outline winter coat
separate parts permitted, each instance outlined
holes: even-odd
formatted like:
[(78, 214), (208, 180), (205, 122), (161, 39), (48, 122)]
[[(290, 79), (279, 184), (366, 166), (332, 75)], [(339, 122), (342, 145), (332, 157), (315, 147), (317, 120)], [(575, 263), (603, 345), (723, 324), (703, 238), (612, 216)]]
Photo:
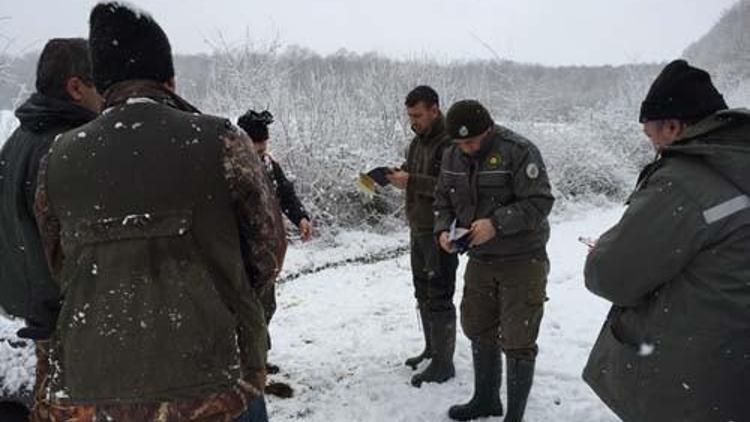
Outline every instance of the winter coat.
[(436, 235), (449, 230), (454, 219), (457, 227), (469, 228), (474, 221), (490, 217), (497, 231), (496, 236), (485, 243), (469, 250), (469, 257), (485, 261), (498, 261), (531, 258), (546, 258), (546, 246), (549, 236), (549, 226), (547, 218), (554, 202), (545, 166), (537, 149), (530, 141), (504, 127), (497, 125), (483, 141), (480, 151), (473, 157), (466, 155), (455, 144), (447, 149), (442, 160), (442, 166), (436, 189), (434, 209), (436, 214), (434, 231)]
[(433, 204), (435, 196), (435, 189), (440, 171), (442, 157), (445, 149), (451, 145), (451, 141), (445, 130), (444, 119), (441, 114), (426, 134), (415, 136), (410, 143), (407, 153), (406, 161), (401, 168), (410, 174), (406, 188), (406, 212), (411, 231), (417, 233), (432, 233), (434, 224)]
[(267, 330), (256, 291), (273, 281), (281, 265), (285, 242), (279, 211), (261, 164), (248, 139), (227, 120), (200, 114), (183, 100), (155, 82), (130, 82), (119, 83), (108, 91), (106, 109), (96, 120), (58, 138), (40, 172), (40, 185), (35, 206), (54, 274), (61, 286), (63, 302), (51, 349), (50, 401), (55, 412), (70, 406), (70, 418), (89, 405), (99, 416), (108, 415), (117, 420), (151, 420), (158, 412), (180, 420), (192, 412), (214, 411), (230, 419), (244, 409), (245, 403), (263, 393)]
[(279, 163), (272, 158), (269, 154), (265, 154), (260, 156), (271, 182), (282, 211), (295, 226), (299, 225), (302, 219), (309, 219), (307, 212), (296, 194), (294, 186), (292, 182), (288, 180)]
[(585, 268), (586, 286), (594, 293), (612, 302), (613, 307), (591, 353), (583, 375), (585, 380), (611, 409), (626, 422), (717, 422), (750, 420), (750, 259), (750, 110), (730, 110), (717, 113), (692, 126), (645, 171), (620, 222), (601, 236), (588, 257)]
[(33, 211), (34, 195), (37, 183), (37, 174), (40, 160), (47, 152), (53, 140), (58, 134), (81, 125), (95, 118), (96, 114), (71, 102), (48, 97), (36, 92), (15, 112), (21, 124), (5, 143), (0, 153), (0, 234), (0, 306), (12, 315), (26, 319), (28, 327), (24, 334), (39, 339), (48, 337), (55, 323), (58, 306), (59, 289), (52, 279), (46, 261)]

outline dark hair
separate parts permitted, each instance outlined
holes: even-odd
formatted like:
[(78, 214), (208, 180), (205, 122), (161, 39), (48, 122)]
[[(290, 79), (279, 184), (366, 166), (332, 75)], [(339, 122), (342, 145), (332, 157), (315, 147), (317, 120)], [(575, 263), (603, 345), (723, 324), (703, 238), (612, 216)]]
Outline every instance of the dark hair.
[(268, 125), (274, 122), (273, 116), (269, 111), (265, 110), (259, 113), (253, 110), (248, 110), (246, 113), (239, 117), (237, 123), (250, 137), (253, 142), (263, 142), (269, 138)]
[(431, 106), (435, 105), (439, 106), (439, 97), (437, 93), (434, 89), (429, 86), (425, 85), (420, 85), (415, 88), (410, 92), (408, 94), (405, 101), (405, 105), (408, 107), (412, 107), (416, 106), (419, 102), (423, 102), (427, 106)]
[(80, 38), (56, 38), (48, 41), (44, 47), (37, 63), (36, 86), (37, 92), (47, 96), (65, 100), (70, 99), (66, 89), (66, 82), (72, 77), (79, 77), (85, 82), (92, 82), (92, 67), (87, 40)]

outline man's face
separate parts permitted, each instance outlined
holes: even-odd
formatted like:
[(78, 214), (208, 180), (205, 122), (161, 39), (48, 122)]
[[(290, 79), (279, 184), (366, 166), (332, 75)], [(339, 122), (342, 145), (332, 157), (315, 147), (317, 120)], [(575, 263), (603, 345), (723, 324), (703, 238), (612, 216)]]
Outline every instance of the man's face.
[(254, 145), (255, 151), (259, 154), (257, 155), (262, 155), (266, 152), (268, 140), (263, 140), (265, 141), (257, 142), (253, 142), (253, 147)]
[(66, 90), (75, 103), (95, 113), (100, 113), (104, 102), (103, 98), (99, 93), (94, 85), (93, 81), (81, 77), (73, 76), (66, 82)]
[(425, 102), (420, 101), (412, 107), (407, 107), (407, 113), (411, 125), (411, 129), (418, 135), (425, 135), (430, 129), (432, 125), (438, 117), (440, 113), (438, 105), (436, 104), (429, 106), (424, 103)]
[(669, 119), (665, 120), (654, 120), (643, 123), (643, 130), (645, 134), (649, 139), (657, 151), (661, 150), (665, 147), (673, 143), (681, 134), (685, 126), (679, 120), (673, 119)]
[(454, 140), (454, 142), (461, 151), (466, 155), (470, 156), (474, 156), (478, 153), (482, 146), (482, 142), (486, 137), (490, 130), (488, 130), (483, 133), (477, 136), (469, 138), (458, 140)]

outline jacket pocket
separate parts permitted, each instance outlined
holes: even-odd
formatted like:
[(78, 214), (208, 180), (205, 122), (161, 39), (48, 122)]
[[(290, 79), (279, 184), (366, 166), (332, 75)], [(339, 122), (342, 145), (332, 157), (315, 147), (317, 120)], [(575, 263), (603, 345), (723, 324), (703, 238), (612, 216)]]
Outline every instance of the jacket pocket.
[(467, 173), (443, 171), (443, 175), (445, 188), (447, 191), (454, 206), (469, 197), (470, 193), (469, 191), (470, 187)]
[[(192, 234), (192, 216), (189, 210), (135, 215), (78, 222), (74, 241), (78, 251), (68, 279), (63, 313), (58, 324), (64, 353), (61, 357), (69, 396), (81, 400), (121, 399), (138, 400), (147, 397), (173, 398), (179, 395), (192, 395), (212, 386), (227, 385), (239, 374), (239, 356), (236, 336), (237, 319), (220, 295), (216, 285), (223, 281), (212, 274)], [(99, 381), (103, 376), (112, 381), (103, 387)]]
[(622, 342), (609, 320), (606, 320), (602, 328), (591, 352), (583, 374), (584, 379), (604, 402), (618, 414), (623, 420), (633, 420), (636, 410), (639, 406), (637, 397), (641, 395), (638, 390), (641, 365), (641, 359), (635, 346)]

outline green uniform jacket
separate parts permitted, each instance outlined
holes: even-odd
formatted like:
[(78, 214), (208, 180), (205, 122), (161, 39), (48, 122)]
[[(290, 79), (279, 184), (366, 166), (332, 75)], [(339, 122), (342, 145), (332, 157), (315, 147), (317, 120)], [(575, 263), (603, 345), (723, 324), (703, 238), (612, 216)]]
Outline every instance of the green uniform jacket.
[[(235, 389), (241, 377), (260, 383), (267, 350), (265, 320), (255, 289), (272, 281), (281, 263), (272, 257), (273, 249), (283, 242), (278, 208), (258, 157), (252, 152), (249, 141), (228, 120), (196, 113), (176, 97), (144, 82), (144, 87), (126, 84), (108, 96), (109, 109), (94, 121), (60, 137), (49, 152), (48, 165), (43, 167), (36, 207), (41, 226), (53, 241), (59, 232), (59, 251), (55, 243), (45, 244), (64, 299), (50, 353), (54, 369), (51, 381), (52, 400), (80, 404), (175, 401), (198, 398)], [(234, 142), (245, 142), (248, 156), (242, 167), (234, 167), (239, 156), (227, 159)], [(245, 261), (253, 253), (270, 264)], [(241, 249), (241, 238), (249, 239)]]
[(716, 114), (690, 127), (678, 141), (664, 150), (660, 159), (645, 170), (620, 222), (601, 237), (587, 259), (585, 270), (586, 286), (594, 293), (612, 302), (614, 306), (591, 353), (583, 375), (585, 380), (614, 412), (626, 422), (701, 422), (750, 420), (750, 256), (750, 111), (728, 110)]
[(444, 120), (442, 114), (432, 126), (427, 134), (423, 136), (418, 135), (414, 137), (409, 146), (406, 163), (401, 168), (409, 173), (409, 179), (406, 189), (406, 211), (411, 231), (418, 233), (432, 233), (434, 222), (433, 206), (435, 189), (441, 166), (441, 160), (445, 149), (451, 145), (450, 139), (445, 131)]
[(442, 160), (442, 166), (436, 189), (434, 208), (436, 214), (434, 230), (435, 235), (448, 230), (455, 219), (457, 227), (469, 228), (473, 221), (484, 218), (491, 218), (498, 234), (490, 241), (469, 250), (469, 257), (487, 261), (517, 260), (532, 257), (546, 258), (546, 246), (549, 236), (549, 225), (547, 219), (554, 202), (546, 170), (539, 151), (530, 141), (506, 128), (497, 125), (483, 142), (481, 149), (475, 157), (466, 156), (455, 144), (447, 149)]

